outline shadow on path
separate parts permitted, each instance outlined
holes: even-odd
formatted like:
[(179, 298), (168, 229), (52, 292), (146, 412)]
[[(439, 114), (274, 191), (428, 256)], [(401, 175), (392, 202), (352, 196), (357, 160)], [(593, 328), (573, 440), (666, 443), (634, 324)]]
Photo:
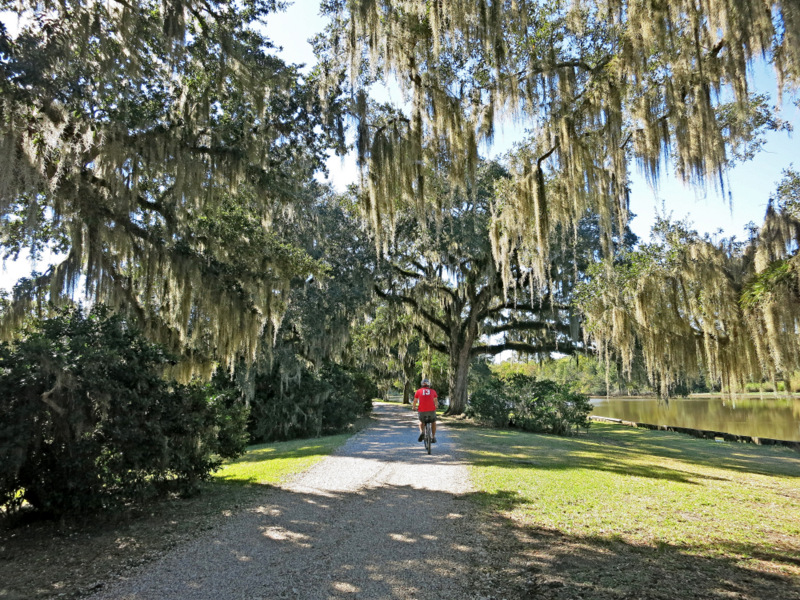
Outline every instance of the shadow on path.
[(335, 453), (281, 487), (267, 491), (259, 504), (151, 565), (128, 580), (100, 592), (95, 598), (167, 599), (288, 598), (469, 598), (469, 570), (481, 561), (473, 503), (468, 500), (470, 488), (466, 469), (445, 429), (440, 429), (433, 455), (427, 455), (416, 439), (415, 415), (398, 407), (377, 405), (375, 415), (378, 423), (354, 436)]

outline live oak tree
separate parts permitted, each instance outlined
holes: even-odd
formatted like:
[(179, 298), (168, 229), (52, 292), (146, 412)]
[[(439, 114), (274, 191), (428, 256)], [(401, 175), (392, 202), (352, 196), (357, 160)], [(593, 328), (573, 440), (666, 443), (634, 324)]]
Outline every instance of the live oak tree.
[[(337, 86), (344, 71), (351, 94), (358, 150), (366, 190), (364, 206), (377, 233), (387, 231), (386, 223), (400, 225), (401, 206), (414, 206), (423, 220), (430, 209), (426, 168), (434, 164), (446, 171), (453, 186), (467, 187), (474, 178), (482, 144), (491, 142), (498, 123), (524, 127), (530, 134), (510, 159), (511, 177), (492, 209), (492, 238), (494, 257), (506, 288), (515, 286), (517, 267), (532, 275), (540, 286), (549, 279), (553, 234), (560, 226), (570, 230), (587, 212), (598, 215), (605, 260), (613, 260), (613, 230), (623, 231), (628, 219), (629, 170), (635, 164), (654, 182), (670, 164), (683, 181), (698, 186), (725, 185), (725, 173), (732, 163), (748, 158), (759, 147), (759, 131), (781, 128), (765, 97), (754, 93), (747, 79), (755, 57), (774, 66), (779, 90), (796, 90), (800, 79), (800, 17), (795, 0), (459, 0), (330, 0), (323, 4), (333, 19), (322, 54), (324, 75)], [(393, 112), (376, 110), (368, 95), (377, 80), (399, 87), (403, 103)], [(708, 251), (702, 262), (711, 273), (726, 270), (725, 254)], [(773, 348), (797, 330), (767, 328)], [(780, 228), (778, 245), (791, 243), (787, 228)], [(695, 354), (672, 354), (670, 361), (695, 360)], [(657, 295), (644, 313), (654, 315), (660, 306)], [(698, 284), (715, 286), (717, 275), (704, 282), (697, 271)], [(618, 303), (615, 310), (624, 312), (632, 306)], [(611, 344), (624, 343), (614, 336), (604, 338)]]
[(246, 0), (236, 3), (190, 0), (111, 2), (3, 2), (0, 9), (18, 12), (21, 31), (14, 37), (0, 27), (0, 217), (3, 227), (2, 243), (12, 254), (25, 247), (36, 251), (51, 243), (67, 254), (63, 261), (16, 291), (16, 301), (3, 314), (3, 333), (8, 336), (34, 303), (47, 299), (57, 303), (83, 286), (82, 295), (133, 315), (150, 338), (184, 352), (181, 376), (208, 375), (218, 362), (230, 367), (238, 360), (252, 361), (259, 351), (265, 328), (275, 330), (284, 311), (292, 277), (316, 273), (320, 266), (274, 231), (270, 224), (288, 218), (304, 184), (321, 165), (326, 147), (334, 147), (336, 106), (317, 87), (313, 75), (305, 77), (274, 55), (261, 27), (278, 3), (271, 0)]
[(593, 278), (581, 288), (578, 302), (587, 320), (587, 333), (595, 345), (605, 354), (615, 353), (629, 370), (637, 345), (641, 347), (651, 381), (659, 386), (663, 396), (668, 396), (674, 384), (697, 378), (701, 374), (730, 392), (741, 390), (748, 381), (787, 380), (793, 371), (800, 369), (800, 219), (800, 176), (790, 169), (772, 196), (763, 225), (745, 242), (701, 236), (687, 224), (662, 221), (655, 227), (658, 239), (620, 257), (613, 269), (598, 266)]
[(319, 367), (328, 360), (354, 368), (360, 359), (357, 352), (351, 348), (355, 328), (369, 311), (373, 296), (372, 275), (375, 267), (376, 257), (371, 237), (364, 231), (360, 217), (348, 196), (341, 196), (314, 183), (308, 193), (316, 199), (311, 206), (303, 211), (297, 221), (275, 225), (279, 229), (285, 229), (287, 235), (291, 232), (300, 247), (323, 268), (314, 276), (293, 279), (289, 306), (276, 338), (277, 346), (289, 351), (299, 362), (312, 367)]
[(294, 203), (295, 218), (274, 223), (276, 234), (293, 237), (297, 246), (321, 266), (316, 275), (291, 278), (286, 311), (277, 330), (266, 340), (253, 368), (236, 370), (234, 378), (250, 402), (250, 431), (255, 440), (268, 441), (305, 435), (310, 436), (339, 430), (363, 414), (377, 394), (370, 357), (365, 356), (357, 338), (359, 327), (370, 310), (373, 297), (372, 281), (375, 259), (374, 243), (363, 228), (355, 206), (350, 206), (348, 199), (313, 181), (306, 186), (306, 201)]
[[(479, 167), (475, 185), (454, 194), (445, 181), (431, 177), (425, 193), (449, 198), (449, 208), (444, 215), (431, 209), (425, 222), (412, 212), (397, 218), (394, 239), (376, 275), (376, 293), (403, 315), (408, 325), (431, 348), (449, 358), (449, 414), (460, 414), (466, 407), (468, 376), (472, 359), (480, 355), (492, 356), (508, 351), (547, 357), (553, 352), (568, 354), (584, 350), (578, 319), (570, 304), (572, 289), (581, 269), (599, 250), (591, 235), (584, 235), (583, 245), (573, 240), (564, 243), (570, 252), (555, 261), (546, 286), (540, 286), (512, 257), (505, 278), (512, 277), (512, 293), (507, 293), (503, 275), (492, 254), (490, 231), (492, 218), (491, 209), (496, 190), (502, 194), (501, 182), (509, 176), (499, 164), (489, 162)], [(433, 198), (426, 198), (430, 205), (442, 204)]]

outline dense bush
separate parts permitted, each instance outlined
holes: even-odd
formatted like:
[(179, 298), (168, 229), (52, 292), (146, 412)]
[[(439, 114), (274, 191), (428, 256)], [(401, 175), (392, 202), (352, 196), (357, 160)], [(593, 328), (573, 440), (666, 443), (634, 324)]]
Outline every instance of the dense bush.
[(528, 431), (564, 435), (579, 428), (588, 428), (590, 423), (587, 417), (591, 410), (591, 405), (587, 396), (583, 394), (572, 392), (568, 386), (548, 380), (538, 380), (534, 377), (514, 373), (505, 379), (494, 376), (484, 377), (478, 380), (468, 402), (467, 415), (490, 423), (496, 426), (510, 425)]
[(341, 431), (358, 418), (370, 412), (372, 407), (372, 399), (380, 394), (378, 388), (369, 378), (357, 373), (352, 373), (338, 366), (330, 364), (317, 371), (301, 369), (295, 378), (282, 377), (277, 371), (257, 378), (254, 397), (251, 401), (249, 429), (251, 440), (256, 443), (307, 437), (313, 437)]
[(587, 395), (572, 392), (568, 386), (548, 380), (537, 381), (533, 378), (517, 376), (506, 383), (507, 387), (511, 387), (516, 401), (512, 418), (513, 425), (527, 431), (551, 433), (559, 435), (565, 435), (579, 428), (589, 429), (588, 415), (592, 409)]
[(25, 500), (39, 510), (59, 514), (103, 509), (126, 502), (142, 500), (169, 489), (188, 493), (216, 467), (221, 457), (232, 457), (244, 451), (246, 411), (241, 404), (206, 387), (171, 384), (159, 375), (170, 357), (127, 325), (123, 319), (99, 307), (86, 316), (79, 310), (72, 310), (28, 328), (15, 344), (0, 343), (0, 504), (14, 506)]
[(506, 393), (504, 382), (500, 378), (492, 377), (481, 381), (469, 397), (468, 403), (465, 411), (466, 415), (486, 422), (496, 427), (506, 427), (509, 423), (510, 415), (513, 410), (513, 403)]

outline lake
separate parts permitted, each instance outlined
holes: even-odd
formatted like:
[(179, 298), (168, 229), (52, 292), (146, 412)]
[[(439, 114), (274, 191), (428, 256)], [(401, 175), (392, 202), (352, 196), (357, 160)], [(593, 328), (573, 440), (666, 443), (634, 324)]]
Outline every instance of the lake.
[(709, 430), (749, 436), (795, 441), (800, 441), (800, 399), (743, 397), (734, 399), (717, 397), (699, 397), (695, 398), (672, 398), (667, 405), (653, 398), (592, 398), (593, 415), (651, 424)]

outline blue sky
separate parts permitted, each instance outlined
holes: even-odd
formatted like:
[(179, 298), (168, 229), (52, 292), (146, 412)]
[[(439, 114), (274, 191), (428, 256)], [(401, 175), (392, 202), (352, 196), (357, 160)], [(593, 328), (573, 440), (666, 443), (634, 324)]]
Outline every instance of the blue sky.
[[(745, 237), (745, 226), (750, 222), (760, 224), (770, 195), (774, 190), (784, 170), (794, 163), (800, 169), (800, 110), (787, 100), (784, 105), (782, 117), (796, 125), (797, 133), (793, 135), (785, 133), (768, 135), (765, 147), (753, 161), (736, 167), (730, 174), (725, 196), (711, 187), (705, 191), (687, 187), (674, 177), (664, 176), (657, 190), (651, 189), (642, 176), (634, 170), (632, 174), (631, 211), (637, 215), (631, 223), (632, 230), (643, 239), (648, 239), (650, 228), (657, 213), (663, 214), (663, 208), (676, 219), (688, 218), (699, 232), (715, 233), (720, 228), (725, 236)], [(276, 45), (283, 48), (281, 55), (288, 62), (312, 65), (315, 59), (307, 39), (324, 28), (326, 21), (318, 13), (319, 0), (298, 0), (284, 12), (271, 16), (267, 26), (267, 34)], [(328, 162), (330, 180), (336, 188), (341, 189), (356, 179), (355, 157), (351, 155), (344, 158), (332, 157)], [(29, 273), (32, 267), (31, 263), (23, 257), (19, 261), (6, 263), (5, 268), (0, 267), (0, 288), (10, 288), (17, 279)], [(511, 144), (519, 138), (519, 131), (510, 125), (501, 125), (491, 154), (499, 154), (510, 148)], [(759, 73), (756, 89), (776, 98), (775, 83), (768, 73)], [(46, 265), (38, 265), (41, 271)]]

